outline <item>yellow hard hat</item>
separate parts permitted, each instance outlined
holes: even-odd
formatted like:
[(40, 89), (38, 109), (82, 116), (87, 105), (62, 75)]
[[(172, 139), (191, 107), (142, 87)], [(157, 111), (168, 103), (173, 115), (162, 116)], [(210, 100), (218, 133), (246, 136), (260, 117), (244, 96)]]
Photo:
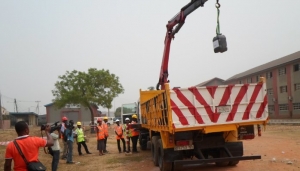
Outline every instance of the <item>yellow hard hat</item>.
[(137, 116), (138, 115), (134, 114), (133, 113), (132, 118), (136, 118), (137, 120)]
[(108, 120), (108, 117), (105, 117), (102, 119), (107, 120)]
[(77, 125), (81, 125), (81, 122), (77, 122)]

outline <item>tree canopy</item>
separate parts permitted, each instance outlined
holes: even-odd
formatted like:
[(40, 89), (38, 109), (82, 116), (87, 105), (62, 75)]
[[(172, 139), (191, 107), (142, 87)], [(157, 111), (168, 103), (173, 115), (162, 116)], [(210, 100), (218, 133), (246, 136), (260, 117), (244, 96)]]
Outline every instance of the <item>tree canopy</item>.
[(65, 75), (59, 76), (59, 80), (55, 84), (55, 89), (51, 91), (55, 98), (53, 101), (55, 105), (59, 108), (61, 108), (67, 104), (80, 104), (90, 109), (91, 115), (91, 120), (93, 123), (93, 114), (92, 105), (101, 106), (110, 109), (112, 106), (112, 102), (115, 97), (124, 92), (123, 86), (119, 83), (119, 77), (114, 74), (110, 73), (109, 70), (103, 70), (105, 69), (98, 70), (95, 68), (90, 68), (87, 73), (75, 70), (70, 72), (66, 71)]

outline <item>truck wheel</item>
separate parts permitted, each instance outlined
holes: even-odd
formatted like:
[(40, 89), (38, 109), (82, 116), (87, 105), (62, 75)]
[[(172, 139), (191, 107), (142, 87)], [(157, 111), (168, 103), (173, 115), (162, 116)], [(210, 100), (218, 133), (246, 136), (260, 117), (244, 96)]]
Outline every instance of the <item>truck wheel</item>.
[(231, 166), (235, 166), (240, 162), (238, 161), (230, 161), (228, 165)]
[(164, 160), (164, 151), (162, 143), (162, 141), (160, 138), (157, 142), (157, 148), (158, 158), (158, 162), (160, 170), (161, 171), (173, 171), (172, 164), (172, 162), (168, 162)]
[[(228, 166), (229, 164), (229, 162), (216, 162), (216, 164), (215, 162), (216, 166), (221, 167)], [(224, 150), (222, 149), (219, 150), (218, 158), (227, 157), (227, 156)]]
[(152, 159), (155, 166), (158, 166), (158, 161), (157, 146), (157, 142), (159, 138), (158, 136), (153, 136), (151, 140), (151, 149)]

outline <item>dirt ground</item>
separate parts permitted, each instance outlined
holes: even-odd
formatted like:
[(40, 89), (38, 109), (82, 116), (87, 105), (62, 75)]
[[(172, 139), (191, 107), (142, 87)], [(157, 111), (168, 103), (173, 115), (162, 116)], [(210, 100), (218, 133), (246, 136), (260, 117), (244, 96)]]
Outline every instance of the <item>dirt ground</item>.
[[(257, 137), (253, 140), (244, 141), (244, 155), (261, 155), (263, 159), (259, 160), (241, 161), (237, 166), (231, 167), (218, 167), (214, 165), (200, 166), (192, 168), (184, 169), (186, 171), (196, 171), (200, 170), (213, 171), (293, 171), (300, 170), (300, 155), (299, 151), (300, 143), (300, 126), (272, 125), (274, 126), (267, 126), (266, 131), (262, 132), (262, 137)], [(74, 155), (73, 160), (80, 163), (72, 165), (67, 165), (65, 160), (60, 160), (58, 171), (88, 171), (92, 170), (111, 171), (125, 171), (129, 170), (136, 171), (134, 170), (151, 171), (159, 171), (158, 167), (153, 166), (150, 151), (140, 151), (140, 153), (134, 154), (127, 156), (123, 153), (119, 154), (117, 148), (116, 140), (111, 129), (107, 147), (109, 153), (103, 156), (97, 156), (98, 152), (96, 150), (96, 135), (92, 134), (89, 134), (88, 129), (86, 133), (89, 138), (88, 147), (93, 154), (89, 155), (79, 156), (77, 150), (77, 145), (74, 143)], [(0, 141), (9, 141), (14, 139), (16, 135), (14, 130), (0, 130)], [(47, 166), (47, 170), (51, 170), (51, 156), (44, 153), (43, 149), (40, 149), (40, 161)], [(0, 146), (0, 170), (3, 170), (4, 160), (5, 146)], [(39, 128), (31, 128), (31, 135), (37, 136), (41, 136), (40, 133)]]

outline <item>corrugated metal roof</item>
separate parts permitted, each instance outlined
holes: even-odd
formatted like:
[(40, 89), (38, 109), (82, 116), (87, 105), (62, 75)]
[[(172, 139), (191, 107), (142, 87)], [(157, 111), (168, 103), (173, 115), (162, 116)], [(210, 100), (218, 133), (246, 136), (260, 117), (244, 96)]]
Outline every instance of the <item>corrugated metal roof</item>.
[(217, 77), (211, 79), (198, 84), (195, 86), (198, 87), (203, 86), (210, 82), (215, 80), (219, 80), (223, 82), (224, 80)]
[(241, 78), (247, 76), (254, 74), (259, 72), (268, 70), (278, 66), (282, 65), (298, 60), (300, 60), (300, 51), (299, 51), (297, 52), (296, 52), (286, 56), (280, 58), (264, 64), (248, 70), (244, 72), (237, 74), (227, 79), (226, 81), (228, 81)]
[(33, 115), (31, 114), (36, 115), (38, 116), (38, 114), (34, 112), (11, 112), (8, 114), (13, 115)]
[(51, 106), (55, 103), (50, 103), (45, 105), (43, 106), (45, 107)]

